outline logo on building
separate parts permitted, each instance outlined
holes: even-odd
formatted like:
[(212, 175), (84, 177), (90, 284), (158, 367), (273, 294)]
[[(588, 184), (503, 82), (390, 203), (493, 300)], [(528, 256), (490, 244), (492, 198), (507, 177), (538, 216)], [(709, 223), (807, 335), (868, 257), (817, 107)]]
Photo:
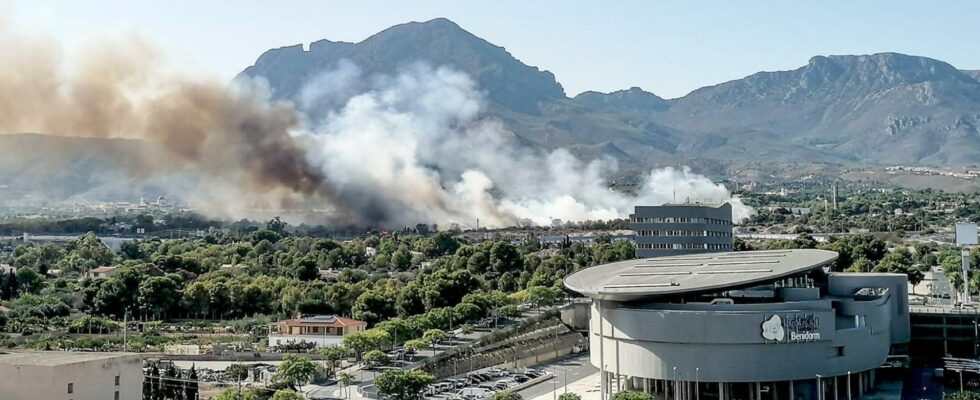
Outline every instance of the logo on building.
[(762, 337), (767, 340), (780, 342), (784, 340), (785, 336), (785, 331), (783, 327), (781, 318), (777, 315), (772, 315), (769, 319), (765, 320), (762, 325)]
[(775, 314), (764, 320), (762, 324), (762, 336), (765, 340), (775, 342), (803, 342), (820, 340), (821, 336), (819, 329), (819, 318), (812, 314), (789, 314), (782, 316)]

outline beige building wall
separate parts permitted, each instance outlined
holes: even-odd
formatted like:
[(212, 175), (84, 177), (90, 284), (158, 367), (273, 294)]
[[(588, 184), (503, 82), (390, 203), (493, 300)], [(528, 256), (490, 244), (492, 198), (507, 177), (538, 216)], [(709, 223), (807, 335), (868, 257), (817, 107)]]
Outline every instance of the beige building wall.
[(31, 357), (7, 357), (20, 355), (0, 355), (0, 399), (7, 400), (63, 399), (68, 400), (140, 400), (142, 396), (143, 373), (141, 356), (133, 354), (90, 353), (42, 352), (31, 353)]

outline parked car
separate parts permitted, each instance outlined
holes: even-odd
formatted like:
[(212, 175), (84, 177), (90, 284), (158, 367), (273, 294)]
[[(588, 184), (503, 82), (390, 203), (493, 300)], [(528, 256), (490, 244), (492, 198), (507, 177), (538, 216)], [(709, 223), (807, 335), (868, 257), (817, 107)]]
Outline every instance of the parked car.
[(516, 375), (512, 375), (512, 379), (518, 383), (522, 383), (526, 382), (531, 379), (527, 375), (521, 374), (514, 374)]
[(480, 400), (489, 397), (491, 394), (489, 390), (481, 388), (463, 388), (456, 392), (454, 396), (460, 399), (465, 400)]
[(493, 383), (485, 383), (477, 386), (478, 388), (486, 390), (492, 394), (493, 393), (497, 391), (497, 389), (495, 388)]
[(455, 388), (455, 385), (448, 382), (443, 381), (438, 383), (437, 382), (436, 387), (439, 393), (445, 392), (451, 389)]
[(533, 379), (541, 376), (545, 374), (544, 373), (536, 370), (528, 370), (523, 373), (523, 374), (528, 377)]

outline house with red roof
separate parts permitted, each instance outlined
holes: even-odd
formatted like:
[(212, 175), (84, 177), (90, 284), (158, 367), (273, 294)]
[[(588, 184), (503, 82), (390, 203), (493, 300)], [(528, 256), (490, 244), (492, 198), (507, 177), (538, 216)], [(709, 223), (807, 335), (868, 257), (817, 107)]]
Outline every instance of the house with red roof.
[(269, 348), (291, 344), (308, 343), (313, 343), (318, 347), (325, 347), (342, 345), (344, 336), (353, 333), (362, 332), (366, 329), (367, 323), (362, 321), (331, 315), (316, 315), (279, 321), (271, 325), (269, 339)]

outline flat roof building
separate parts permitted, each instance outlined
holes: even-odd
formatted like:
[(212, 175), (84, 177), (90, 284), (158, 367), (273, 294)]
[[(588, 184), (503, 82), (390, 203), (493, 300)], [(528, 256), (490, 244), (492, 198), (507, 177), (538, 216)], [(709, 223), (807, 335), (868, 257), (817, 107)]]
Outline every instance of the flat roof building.
[(671, 398), (697, 395), (713, 399), (751, 399), (755, 400), (856, 398), (874, 385), (875, 372), (895, 349), (909, 342), (909, 316), (907, 298), (907, 276), (900, 274), (858, 273), (827, 273), (825, 269), (838, 258), (836, 252), (807, 249), (700, 254), (631, 260), (587, 268), (565, 278), (565, 286), (592, 299), (589, 339), (592, 363), (600, 369), (603, 399), (620, 390), (643, 391)]
[(630, 228), (636, 232), (637, 257), (651, 257), (703, 253), (732, 251), (733, 236), (732, 221), (732, 208), (729, 203), (718, 205), (690, 204), (670, 204), (658, 206), (636, 206), (630, 217)]
[(104, 400), (141, 399), (143, 379), (142, 359), (140, 355), (132, 353), (63, 352), (29, 352), (0, 354), (0, 398), (7, 400), (62, 399), (79, 400)]

